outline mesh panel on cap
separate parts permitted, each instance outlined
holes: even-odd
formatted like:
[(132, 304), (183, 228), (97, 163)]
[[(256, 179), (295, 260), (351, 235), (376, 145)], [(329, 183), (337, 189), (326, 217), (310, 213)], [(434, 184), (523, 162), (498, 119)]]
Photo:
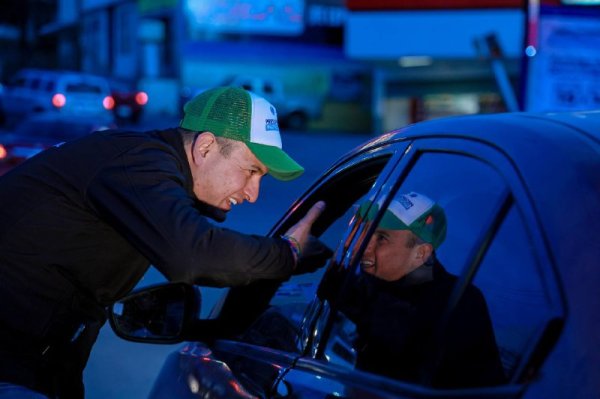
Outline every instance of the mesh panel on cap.
[(201, 95), (196, 97), (193, 101), (193, 106), (191, 106), (191, 103), (186, 104), (184, 110), (187, 115), (191, 115), (195, 117), (200, 118), (204, 109), (207, 105), (211, 96)]
[(249, 97), (243, 90), (230, 89), (225, 91), (216, 98), (206, 117), (208, 121), (213, 121), (222, 124), (223, 129), (222, 136), (241, 141), (245, 141), (249, 139), (250, 123), (251, 111)]

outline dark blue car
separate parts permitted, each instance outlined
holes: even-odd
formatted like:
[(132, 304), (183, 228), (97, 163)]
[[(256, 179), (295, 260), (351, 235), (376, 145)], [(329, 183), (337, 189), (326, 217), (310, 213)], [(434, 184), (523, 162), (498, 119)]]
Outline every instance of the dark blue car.
[[(119, 336), (133, 341), (163, 343), (186, 342), (167, 359), (149, 397), (155, 398), (597, 398), (600, 393), (600, 313), (600, 239), (600, 111), (565, 114), (497, 114), (446, 118), (419, 123), (376, 137), (339, 160), (300, 198), (270, 231), (275, 236), (287, 231), (316, 201), (323, 200), (329, 205), (311, 231), (335, 253), (329, 262), (314, 273), (294, 276), (287, 281), (263, 281), (228, 290), (208, 318), (200, 319), (200, 288), (181, 284), (169, 284), (142, 289), (118, 302), (112, 309), (111, 324)], [(418, 380), (399, 379), (357, 367), (356, 327), (339, 303), (360, 275), (359, 259), (375, 229), (368, 221), (356, 217), (356, 205), (366, 200), (380, 204), (382, 213), (394, 195), (411, 191), (425, 193), (445, 208), (448, 224), (446, 240), (436, 253), (439, 260), (457, 280), (428, 346), (430, 359), (439, 359), (446, 351), (459, 349), (446, 345), (447, 322), (469, 286), (475, 286), (484, 297), (504, 377), (503, 381), (482, 386), (474, 382), (452, 387), (432, 385), (438, 371), (435, 361), (420, 370)], [(381, 358), (382, 364), (401, 363), (405, 358)], [(466, 337), (470, 332), (468, 323), (462, 327)]]

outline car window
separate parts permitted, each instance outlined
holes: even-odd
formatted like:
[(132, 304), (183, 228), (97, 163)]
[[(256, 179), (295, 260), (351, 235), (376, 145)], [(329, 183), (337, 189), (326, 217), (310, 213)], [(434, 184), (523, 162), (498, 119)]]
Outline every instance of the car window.
[(435, 289), (426, 289), (420, 280), (384, 281), (362, 270), (360, 266), (368, 241), (378, 239), (378, 219), (368, 220), (354, 217), (355, 231), (362, 234), (354, 243), (334, 279), (338, 281), (325, 287), (325, 296), (332, 304), (330, 332), (319, 357), (326, 362), (416, 384), (444, 388), (465, 388), (506, 384), (517, 379), (517, 375), (523, 371), (525, 360), (543, 335), (555, 314), (532, 240), (530, 226), (524, 220), (516, 197), (504, 176), (495, 168), (479, 159), (457, 153), (423, 152), (406, 163), (406, 170), (398, 171), (398, 185), (387, 195), (371, 199), (381, 217), (392, 201), (404, 193), (415, 192), (424, 194), (433, 199), (444, 208), (447, 220), (447, 231), (445, 240), (436, 252), (432, 275), (444, 275), (446, 282)]
[(27, 80), (25, 77), (20, 76), (15, 78), (10, 82), (10, 86), (15, 87), (25, 87)]
[(31, 84), (30, 85), (31, 89), (36, 90), (40, 88), (41, 84), (41, 80), (39, 78), (35, 78), (31, 80)]
[(86, 83), (80, 82), (82, 83), (70, 83), (66, 86), (65, 91), (69, 93), (102, 93), (102, 89), (99, 86), (87, 83)]
[[(271, 298), (267, 309), (241, 336), (241, 340), (247, 342), (298, 353), (302, 352), (306, 343), (303, 331), (307, 316), (311, 314), (317, 289), (322, 276), (326, 269), (325, 265), (311, 273), (295, 275), (280, 285)], [(328, 220), (326, 228), (319, 232), (319, 240), (333, 251), (340, 245), (340, 241), (348, 227), (349, 218), (355, 211), (353, 204), (370, 190), (389, 159), (389, 154), (378, 159), (367, 161), (365, 166), (355, 168), (355, 174), (351, 171), (344, 173), (342, 177), (335, 179), (322, 187), (317, 193), (313, 194), (317, 199), (326, 199), (328, 214), (321, 215), (321, 220)], [(339, 197), (338, 202), (332, 197)]]
[(55, 82), (52, 80), (47, 80), (45, 84), (45, 86), (44, 90), (48, 92), (50, 92), (54, 91), (55, 87)]
[[(270, 302), (270, 306), (275, 306), (280, 308), (286, 315), (286, 317), (296, 323), (300, 322), (307, 304), (312, 301), (316, 293), (318, 285), (325, 270), (325, 266), (312, 273), (298, 275), (294, 276), (284, 283), (282, 285), (272, 298)], [(351, 216), (354, 212), (354, 208), (351, 207), (326, 230), (320, 238), (320, 240), (333, 250), (338, 246), (340, 239), (348, 227), (348, 222)]]
[(552, 300), (541, 278), (542, 274), (539, 262), (532, 250), (533, 246), (517, 206), (513, 203), (502, 222), (496, 235), (484, 257), (473, 281), (482, 291), (487, 300), (504, 369), (508, 378), (516, 382), (522, 377), (526, 367), (526, 357), (552, 325), (557, 314), (551, 305)]

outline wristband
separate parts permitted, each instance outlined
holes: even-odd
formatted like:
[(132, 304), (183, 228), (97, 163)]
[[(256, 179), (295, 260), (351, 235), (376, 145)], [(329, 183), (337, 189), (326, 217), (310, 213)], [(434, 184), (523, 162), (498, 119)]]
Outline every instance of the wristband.
[(293, 237), (288, 235), (284, 235), (280, 237), (289, 244), (295, 259), (296, 264), (297, 264), (301, 256), (301, 251), (299, 242)]

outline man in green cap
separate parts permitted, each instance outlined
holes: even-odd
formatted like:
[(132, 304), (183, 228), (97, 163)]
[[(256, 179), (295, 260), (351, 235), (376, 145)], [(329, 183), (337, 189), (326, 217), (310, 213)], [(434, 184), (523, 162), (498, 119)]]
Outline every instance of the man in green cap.
[[(471, 284), (466, 287), (458, 304), (445, 315), (457, 278), (447, 272), (436, 258), (435, 251), (444, 241), (446, 234), (446, 218), (444, 210), (430, 198), (418, 193), (412, 192), (395, 196), (384, 212), (360, 259), (361, 274), (351, 292), (347, 292), (341, 310), (356, 325), (358, 336), (354, 346), (357, 351), (357, 368), (398, 379), (443, 388), (454, 388), (497, 385), (506, 382), (485, 300), (480, 291)], [(368, 222), (375, 220), (380, 208), (369, 200), (360, 205), (357, 216)]]
[(232, 207), (245, 201), (254, 202), (258, 198), (261, 179), (267, 173), (281, 180), (291, 180), (303, 173), (303, 168), (283, 151), (275, 108), (264, 99), (240, 88), (220, 87), (202, 93), (186, 104), (180, 127), (147, 132), (102, 131), (49, 148), (0, 177), (0, 386), (0, 397), (39, 398), (83, 398), (82, 374), (92, 346), (105, 319), (105, 308), (132, 290), (152, 264), (169, 280), (216, 286), (236, 286), (263, 279), (283, 279), (302, 271), (311, 226), (325, 207), (320, 201), (281, 239), (242, 234), (215, 225), (208, 220), (222, 221)]

